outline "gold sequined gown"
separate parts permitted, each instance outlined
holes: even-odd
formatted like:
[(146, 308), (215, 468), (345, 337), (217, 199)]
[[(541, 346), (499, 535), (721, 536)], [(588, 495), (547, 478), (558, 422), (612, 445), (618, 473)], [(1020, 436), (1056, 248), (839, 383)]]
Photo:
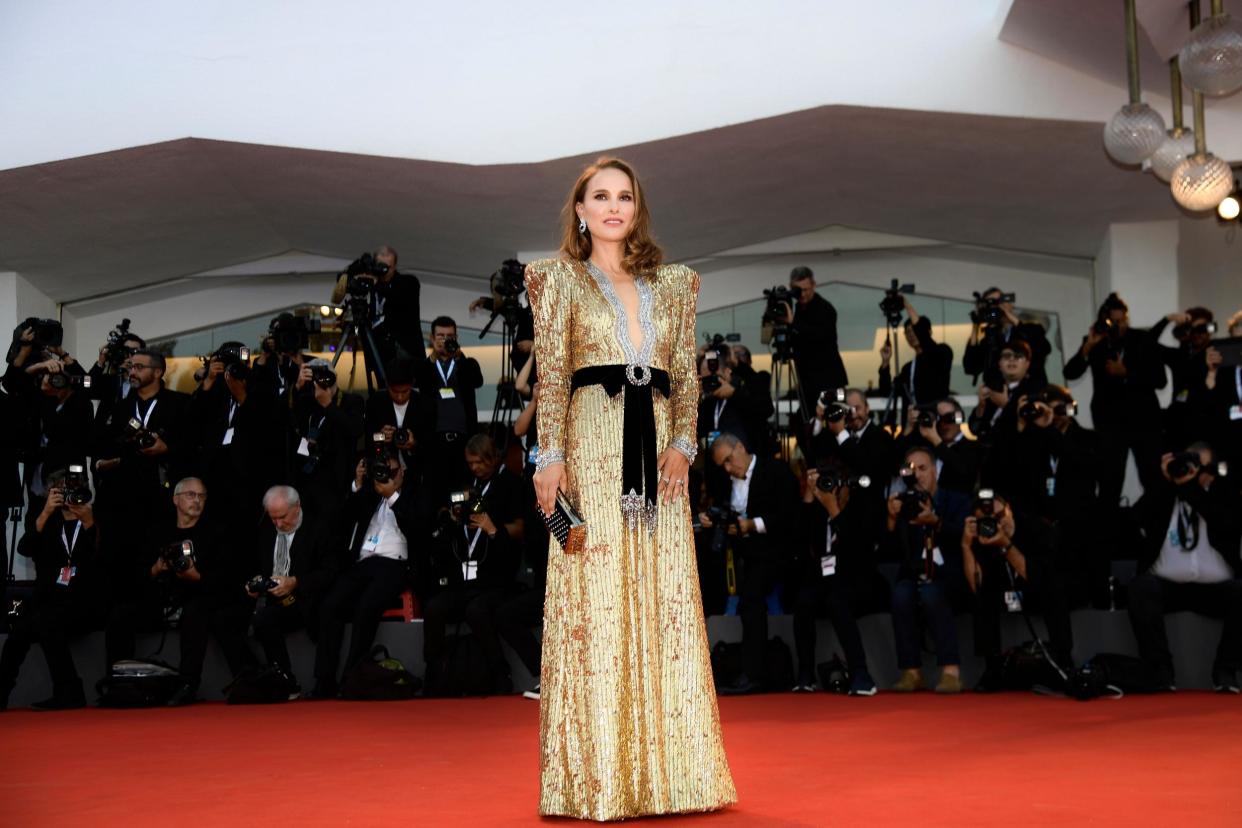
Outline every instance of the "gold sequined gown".
[(598, 384), (569, 391), (572, 374), (583, 367), (638, 363), (669, 372), (670, 398), (654, 391), (657, 453), (670, 445), (694, 455), (698, 396), (694, 338), (698, 275), (684, 266), (661, 266), (655, 278), (637, 281), (643, 341), (639, 352), (630, 343), (625, 312), (606, 277), (579, 262), (544, 260), (528, 265), (526, 280), (535, 322), (535, 347), (541, 390), (538, 413), (540, 463), (565, 457), (569, 498), (587, 524), (586, 548), (579, 554), (565, 554), (554, 539), (550, 543), (544, 616), (541, 688), (541, 814), (607, 820), (652, 814), (714, 810), (736, 802), (736, 792), (724, 752), (697, 575), (688, 499), (659, 504), (653, 529), (625, 521), (620, 508), (624, 396), (610, 397)]

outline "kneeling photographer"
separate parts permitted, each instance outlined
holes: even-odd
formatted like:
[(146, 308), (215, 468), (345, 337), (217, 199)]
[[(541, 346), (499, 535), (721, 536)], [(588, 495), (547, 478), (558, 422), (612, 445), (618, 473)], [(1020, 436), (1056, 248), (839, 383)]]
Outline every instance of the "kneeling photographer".
[(1008, 688), (1001, 655), (1000, 620), (1002, 613), (1022, 613), (1030, 624), (1028, 614), (1036, 604), (1042, 608), (1049, 634), (1049, 655), (1064, 674), (1072, 671), (1072, 630), (1065, 589), (1053, 562), (1051, 530), (1037, 519), (1016, 516), (1010, 505), (988, 489), (980, 489), (972, 513), (965, 521), (961, 539), (962, 564), (966, 583), (974, 595), (974, 633), (976, 654), (985, 659), (986, 669), (975, 688), (976, 692), (992, 692)]
[(411, 545), (422, 541), (424, 529), (423, 515), (416, 488), (403, 491), (404, 469), (390, 451), (380, 449), (372, 457), (361, 460), (356, 467), (352, 493), (345, 507), (344, 524), (348, 529), (349, 546), (344, 567), (322, 601), (315, 664), (314, 698), (334, 698), (339, 692), (338, 670), (345, 625), (352, 624), (351, 635), (345, 670), (349, 670), (367, 655), (373, 643), (382, 614), (410, 583)]
[(6, 709), (21, 666), (34, 642), (41, 646), (53, 684), (53, 696), (32, 705), (37, 709), (66, 709), (86, 706), (85, 694), (70, 651), (71, 640), (95, 628), (103, 608), (105, 597), (95, 521), (84, 466), (75, 464), (67, 470), (55, 469), (48, 476), (48, 497), (35, 522), (31, 542), (25, 546), (36, 565), (36, 581), (33, 596), (22, 602), (0, 654), (0, 710)]
[(855, 491), (871, 487), (870, 477), (854, 477), (849, 467), (838, 461), (808, 471), (802, 518), (805, 535), (800, 543), (793, 614), (798, 671), (794, 692), (810, 692), (815, 686), (816, 618), (829, 617), (844, 650), (850, 679), (849, 695), (875, 695), (876, 686), (867, 669), (866, 657), (856, 619), (860, 615), (887, 610), (889, 600), (887, 584), (876, 568), (875, 548), (876, 534), (873, 513), (854, 498)]
[(502, 467), (496, 446), (489, 436), (481, 434), (470, 438), (464, 449), (466, 463), (475, 479), (470, 489), (450, 494), (448, 508), (443, 509), (431, 541), (430, 596), (424, 606), (424, 658), (427, 665), (427, 692), (437, 694), (444, 678), (443, 665), (447, 624), (466, 620), (485, 656), (495, 692), (507, 693), (513, 689), (509, 668), (502, 650), (495, 617), (499, 605), (516, 591), (524, 530), (523, 481)]
[[(378, 369), (396, 359), (410, 359), (420, 366), (426, 359), (425, 345), (421, 332), (420, 300), (420, 282), (414, 275), (397, 271), (397, 253), (392, 247), (385, 245), (375, 250), (374, 254), (364, 254), (354, 261), (340, 275), (332, 296), (332, 304), (340, 304), (348, 295), (351, 320), (358, 329), (358, 334), (366, 359), (367, 370), (377, 376), (377, 387), (385, 385)], [(366, 332), (374, 342), (374, 354)]]
[(115, 587), (114, 602), (105, 633), (107, 666), (135, 656), (136, 633), (178, 629), (181, 655), (180, 671), (190, 683), (183, 701), (193, 701), (200, 683), (209, 633), (215, 636), (234, 675), (255, 662), (245, 640), (245, 624), (249, 613), (238, 613), (237, 606), (248, 603), (241, 586), (249, 575), (249, 552), (230, 543), (217, 524), (204, 518), (208, 490), (200, 479), (188, 476), (177, 483), (172, 498), (176, 518), (147, 524), (146, 540), (125, 562), (125, 578)]
[(947, 694), (961, 693), (960, 656), (954, 610), (964, 603), (964, 585), (961, 574), (960, 539), (964, 520), (970, 508), (970, 497), (939, 486), (936, 459), (926, 446), (907, 449), (900, 473), (901, 484), (888, 499), (883, 543), (901, 563), (892, 593), (892, 619), (901, 676), (892, 689), (906, 693), (925, 687), (921, 674), (923, 633), (919, 624), (920, 613), (931, 634), (941, 674), (934, 691)]
[(799, 511), (799, 483), (786, 463), (771, 457), (750, 454), (738, 436), (725, 432), (711, 444), (711, 460), (727, 474), (727, 479), (710, 493), (717, 517), (701, 512), (698, 520), (703, 529), (713, 529), (717, 518), (728, 524), (727, 537), (741, 570), (738, 577), (739, 615), (743, 623), (742, 672), (732, 684), (719, 688), (720, 693), (732, 695), (755, 693), (766, 688), (765, 646), (767, 642), (767, 597), (783, 574), (794, 542)]

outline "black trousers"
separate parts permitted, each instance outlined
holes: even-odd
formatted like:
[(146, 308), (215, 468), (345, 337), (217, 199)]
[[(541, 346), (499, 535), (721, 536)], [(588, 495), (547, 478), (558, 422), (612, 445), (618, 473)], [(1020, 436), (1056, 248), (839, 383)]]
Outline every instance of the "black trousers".
[(406, 562), (372, 555), (355, 563), (340, 576), (326, 595), (320, 608), (320, 635), (316, 651), (315, 676), (318, 683), (329, 691), (337, 686), (337, 672), (345, 624), (353, 624), (346, 664), (346, 671), (367, 655), (374, 640), (382, 613), (407, 586)]
[(1172, 683), (1174, 676), (1172, 656), (1169, 649), (1164, 618), (1165, 613), (1187, 610), (1223, 620), (1224, 624), (1215, 659), (1215, 666), (1235, 670), (1242, 666), (1242, 579), (1233, 579), (1216, 584), (1178, 583), (1147, 573), (1135, 577), (1129, 584), (1129, 613), (1132, 627), (1142, 657), (1164, 682)]
[(497, 609), (505, 601), (506, 591), (499, 587), (482, 587), (465, 584), (447, 588), (430, 598), (424, 608), (424, 658), (430, 674), (434, 675), (443, 655), (448, 623), (466, 621), (483, 649), (493, 679), (499, 683), (509, 675), (508, 664), (503, 654), (495, 618)]
[(287, 674), (292, 675), (292, 667), (286, 640), (287, 635), (309, 625), (304, 602), (296, 601), (287, 607), (274, 599), (258, 607), (253, 614), (252, 622), (255, 638), (259, 641), (269, 664), (280, 666)]
[(1066, 586), (1054, 563), (1037, 557), (1026, 557), (1027, 579), (1015, 577), (1012, 586), (1004, 561), (985, 552), (979, 562), (983, 570), (982, 586), (974, 595), (973, 608), (974, 635), (976, 656), (989, 657), (999, 656), (1001, 652), (1000, 616), (1008, 611), (1004, 596), (1007, 591), (1021, 592), (1023, 606), (1028, 613), (1034, 610), (1042, 611), (1048, 631), (1049, 644), (1052, 655), (1064, 669), (1070, 669), (1072, 650), (1072, 630)]
[[(1096, 419), (1096, 432), (1099, 438), (1099, 501), (1105, 513), (1111, 514), (1118, 508), (1125, 477), (1128, 453), (1133, 451), (1137, 471), (1144, 490), (1150, 490), (1155, 482), (1160, 478), (1161, 434), (1156, 424), (1157, 420), (1137, 415), (1132, 418), (1121, 421)], [(1159, 418), (1157, 412), (1152, 417)]]
[(71, 655), (70, 641), (94, 628), (99, 616), (97, 605), (79, 596), (53, 596), (47, 599), (32, 598), (24, 613), (13, 625), (0, 653), (0, 699), (5, 699), (15, 685), (21, 667), (33, 643), (38, 643), (43, 652), (53, 684), (55, 697), (64, 697), (82, 693), (81, 682)]
[(887, 586), (877, 573), (874, 578), (844, 579), (838, 576), (808, 578), (799, 586), (794, 602), (794, 632), (798, 663), (799, 680), (812, 679), (815, 673), (816, 619), (828, 616), (844, 650), (848, 668), (853, 672), (867, 669), (865, 652), (856, 619), (859, 615), (888, 610)]
[(461, 489), (471, 477), (465, 462), (464, 450), (468, 435), (456, 434), (434, 433), (427, 440), (426, 447), (425, 482), (435, 508), (447, 506), (449, 493)]
[(215, 637), (223, 652), (231, 672), (235, 676), (246, 668), (255, 666), (257, 661), (246, 640), (246, 631), (254, 604), (247, 598), (240, 599), (212, 594), (203, 594), (188, 602), (183, 608), (179, 626), (181, 656), (180, 671), (196, 686), (200, 683), (209, 635)]
[(768, 614), (767, 597), (774, 587), (779, 573), (777, 562), (771, 559), (774, 551), (765, 539), (744, 538), (733, 548), (742, 565), (738, 578), (738, 614), (741, 619), (743, 631), (741, 652), (743, 673), (753, 682), (763, 684), (766, 679), (766, 661), (765, 657), (768, 628)]
[(525, 668), (539, 682), (541, 674), (541, 639), (531, 631), (542, 623), (545, 591), (542, 584), (522, 590), (518, 594), (506, 599), (497, 607), (495, 615), (497, 630), (500, 636), (515, 652)]

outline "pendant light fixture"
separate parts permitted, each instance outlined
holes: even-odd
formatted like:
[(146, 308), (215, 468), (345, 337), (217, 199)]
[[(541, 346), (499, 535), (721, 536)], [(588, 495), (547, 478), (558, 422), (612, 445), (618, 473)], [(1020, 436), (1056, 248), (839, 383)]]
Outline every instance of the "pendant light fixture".
[(1149, 160), (1152, 172), (1163, 182), (1170, 182), (1174, 170), (1181, 161), (1194, 152), (1194, 135), (1192, 130), (1185, 128), (1183, 123), (1182, 84), (1178, 57), (1174, 56), (1169, 62), (1173, 125), (1162, 144), (1154, 151)]
[(1195, 26), (1179, 54), (1184, 79), (1191, 89), (1213, 96), (1227, 95), (1242, 88), (1242, 23), (1223, 11), (1223, 0), (1211, 0), (1212, 14), (1208, 19)]
[[(1199, 212), (1215, 209), (1233, 190), (1233, 173), (1228, 163), (1208, 152), (1206, 148), (1203, 101), (1202, 93), (1195, 90), (1192, 94), (1194, 118), (1194, 136), (1195, 152), (1180, 163), (1174, 170), (1171, 181), (1171, 192), (1176, 202), (1188, 211)], [(1198, 2), (1191, 2), (1190, 9), (1192, 28), (1197, 30), (1199, 13)], [(1212, 4), (1218, 6), (1216, 0)]]
[(1164, 142), (1166, 135), (1165, 125), (1160, 115), (1141, 100), (1139, 73), (1135, 0), (1125, 0), (1127, 63), (1129, 83), (1129, 103), (1123, 106), (1105, 126), (1103, 138), (1107, 154), (1120, 164), (1137, 165), (1146, 160)]

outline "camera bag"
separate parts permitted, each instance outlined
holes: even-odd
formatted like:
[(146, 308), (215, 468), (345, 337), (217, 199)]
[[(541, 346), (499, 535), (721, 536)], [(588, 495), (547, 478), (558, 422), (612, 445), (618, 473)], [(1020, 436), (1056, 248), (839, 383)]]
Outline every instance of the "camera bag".
[(1099, 653), (1091, 658), (1070, 676), (1069, 694), (1081, 701), (1086, 701), (1106, 695), (1119, 699), (1126, 693), (1151, 693), (1163, 690), (1147, 663), (1136, 657), (1113, 653)]
[(391, 657), (386, 647), (376, 644), (368, 657), (364, 658), (346, 672), (341, 687), (340, 698), (352, 700), (399, 700), (413, 698), (422, 686), (421, 680), (407, 671), (399, 660)]
[(152, 659), (148, 660), (120, 660), (112, 665), (109, 674), (97, 683), (96, 688), (100, 696), (100, 707), (121, 708), (142, 708), (185, 704), (190, 701), (190, 684), (187, 678), (174, 668), (164, 662)]

